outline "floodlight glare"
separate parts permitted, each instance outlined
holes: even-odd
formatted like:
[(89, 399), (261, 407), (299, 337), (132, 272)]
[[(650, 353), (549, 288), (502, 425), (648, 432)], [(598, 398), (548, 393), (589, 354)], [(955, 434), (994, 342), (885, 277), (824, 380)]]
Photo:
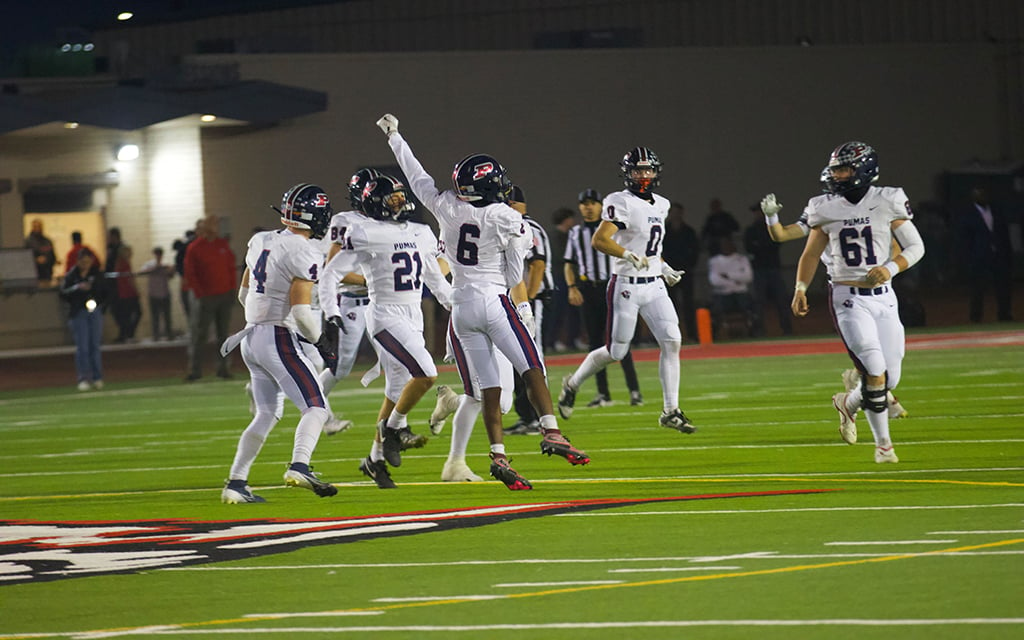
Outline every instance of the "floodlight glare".
[(133, 161), (139, 157), (139, 147), (134, 144), (124, 144), (117, 151), (117, 161)]

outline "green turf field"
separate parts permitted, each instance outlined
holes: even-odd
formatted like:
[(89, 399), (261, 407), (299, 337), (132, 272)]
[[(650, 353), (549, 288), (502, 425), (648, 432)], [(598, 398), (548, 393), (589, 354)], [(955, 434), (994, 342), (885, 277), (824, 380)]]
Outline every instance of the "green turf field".
[[(0, 639), (166, 636), (290, 638), (484, 638), (496, 640), (555, 638), (902, 638), (1021, 638), (1024, 626), (1024, 346), (909, 351), (898, 395), (911, 416), (891, 424), (899, 465), (875, 465), (867, 422), (860, 416), (861, 445), (842, 444), (830, 400), (849, 361), (840, 354), (683, 360), (682, 406), (700, 430), (689, 437), (657, 426), (660, 401), (656, 362), (638, 363), (646, 407), (580, 408), (563, 430), (594, 458), (587, 468), (539, 455), (537, 435), (506, 438), (513, 466), (535, 484), (532, 492), (511, 492), (498, 482), (451, 484), (438, 482), (449, 441), (450, 424), (423, 449), (406, 452), (394, 491), (381, 491), (360, 475), (356, 466), (369, 449), (381, 382), (364, 391), (353, 378), (331, 393), (333, 408), (358, 423), (352, 430), (320, 441), (313, 464), (341, 490), (329, 500), (281, 486), (298, 412), (290, 405), (254, 467), (249, 482), (268, 504), (223, 506), (218, 498), (239, 434), (249, 420), (242, 382), (109, 384), (103, 392), (81, 393), (62, 389), (0, 394)], [(468, 461), (477, 473), (487, 476), (486, 439), (478, 424)], [(432, 393), (411, 416), (415, 430), (426, 432)], [(625, 398), (621, 371), (611, 370), (613, 394)], [(569, 368), (552, 366), (549, 377), (553, 388)], [(578, 408), (595, 393), (592, 381), (579, 394)], [(109, 546), (137, 536), (149, 537), (138, 546)], [(477, 508), (541, 504), (528, 510)], [(445, 371), (439, 382), (455, 384), (456, 374)]]

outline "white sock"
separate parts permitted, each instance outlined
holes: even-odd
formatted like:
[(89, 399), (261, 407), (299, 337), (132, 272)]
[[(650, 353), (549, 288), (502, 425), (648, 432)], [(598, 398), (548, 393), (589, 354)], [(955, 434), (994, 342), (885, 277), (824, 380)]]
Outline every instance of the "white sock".
[(570, 377), (568, 383), (571, 389), (578, 390), (582, 384), (589, 378), (615, 361), (611, 356), (606, 346), (590, 352), (580, 366)]
[(321, 408), (316, 407), (305, 410), (296, 428), (291, 462), (295, 462), (309, 464), (312, 453), (316, 446), (324, 425), (329, 417), (328, 410)]
[(369, 456), (371, 461), (380, 461), (384, 459), (383, 455), (382, 444), (374, 440), (372, 444)]
[(679, 350), (675, 348), (666, 348), (662, 346), (659, 358), (659, 372), (663, 393), (663, 408), (667, 413), (678, 408), (679, 400), (680, 365)]
[(397, 410), (393, 410), (387, 421), (387, 428), (400, 429), (407, 427), (407, 414), (399, 413)]
[(505, 456), (505, 448), (504, 444), (490, 444), (490, 453)]
[(545, 432), (551, 430), (557, 430), (559, 429), (556, 418), (552, 414), (548, 414), (539, 417), (539, 422), (541, 430)]
[(449, 458), (464, 458), (467, 450), (469, 441), (476, 421), (482, 410), (482, 403), (468, 395), (462, 395), (457, 409), (452, 420), (452, 436), (450, 446)]
[(250, 423), (240, 436), (236, 450), (236, 454), (229, 473), (228, 479), (247, 480), (252, 465), (259, 453), (268, 435), (278, 420), (272, 414), (257, 412)]

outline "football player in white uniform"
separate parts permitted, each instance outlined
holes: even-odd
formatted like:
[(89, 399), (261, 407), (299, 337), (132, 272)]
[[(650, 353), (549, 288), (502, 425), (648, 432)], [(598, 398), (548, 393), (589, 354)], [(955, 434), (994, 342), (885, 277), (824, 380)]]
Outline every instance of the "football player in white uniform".
[(327, 265), (318, 288), (328, 322), (344, 331), (348, 330), (337, 303), (337, 285), (344, 275), (360, 267), (365, 275), (370, 302), (366, 312), (366, 327), (385, 373), (385, 397), (378, 418), (378, 428), (370, 454), (360, 465), (360, 470), (383, 488), (394, 488), (386, 463), (394, 467), (401, 466), (401, 453), (412, 435), (406, 417), (436, 380), (437, 370), (423, 337), (422, 287), (425, 282), (442, 307), (451, 308), (451, 287), (442, 274), (435, 255), (438, 241), (426, 224), (407, 222), (415, 207), (402, 183), (390, 176), (382, 175), (366, 183), (361, 200), (364, 216), (363, 220), (352, 220), (341, 239), (340, 249)]
[(659, 424), (685, 433), (693, 433), (696, 428), (679, 408), (679, 395), (681, 335), (677, 313), (665, 287), (679, 283), (683, 272), (674, 269), (661, 259), (666, 216), (671, 202), (654, 192), (660, 181), (661, 162), (653, 151), (645, 147), (637, 147), (626, 153), (620, 165), (626, 189), (606, 196), (603, 201), (602, 220), (591, 241), (594, 248), (615, 258), (606, 294), (609, 312), (606, 345), (590, 352), (577, 370), (563, 379), (558, 405), (561, 416), (567, 419), (572, 415), (576, 394), (585, 380), (627, 354), (634, 334), (638, 315), (643, 317), (660, 346), (659, 371), (663, 394), (663, 409)]
[[(825, 183), (828, 193), (811, 199), (806, 207), (809, 235), (798, 265), (792, 310), (800, 318), (809, 312), (806, 290), (815, 273), (821, 255), (827, 249), (832, 261), (831, 309), (834, 323), (862, 379), (860, 399), (855, 391), (833, 398), (842, 417), (840, 431), (844, 440), (851, 444), (857, 440), (852, 416), (858, 403), (863, 406), (875, 440), (875, 462), (880, 463), (898, 463), (890, 435), (887, 392), (898, 385), (905, 348), (904, 329), (899, 318), (896, 296), (890, 284), (892, 278), (914, 265), (924, 255), (925, 246), (913, 222), (908, 199), (902, 188), (871, 186), (878, 177), (878, 159), (875, 150), (865, 143), (853, 141), (840, 145), (830, 155)], [(889, 259), (892, 238), (900, 244), (901, 254)]]
[[(337, 287), (337, 303), (347, 331), (339, 334), (335, 328), (325, 327), (331, 338), (337, 338), (337, 360), (334, 367), (325, 367), (319, 375), (325, 391), (329, 394), (339, 381), (347, 376), (354, 366), (365, 331), (366, 321), (366, 309), (370, 301), (367, 293), (365, 276), (358, 270), (344, 275)], [(361, 202), (362, 192), (367, 182), (380, 177), (381, 173), (374, 168), (362, 168), (352, 175), (348, 183), (349, 199), (352, 210), (335, 213), (331, 219), (328, 231), (324, 239), (327, 244), (325, 264), (339, 251), (346, 229), (355, 221), (364, 219)], [(351, 421), (334, 418), (325, 425), (324, 433), (331, 436), (352, 426)], [(420, 446), (426, 440), (421, 438)]]
[(522, 281), (525, 256), (531, 239), (521, 215), (506, 204), (512, 186), (503, 167), (492, 157), (482, 154), (468, 156), (457, 164), (453, 173), (454, 191), (440, 192), (398, 131), (398, 119), (387, 113), (377, 123), (388, 138), (388, 142), (414, 193), (438, 220), (445, 254), (453, 275), (452, 325), (472, 372), (472, 379), (464, 382), (473, 396), (479, 394), (482, 400), (484, 421), (490, 442), (491, 475), (513, 490), (531, 489), (530, 483), (509, 466), (504, 444), (499, 402), (501, 387), (493, 356), (495, 347), (502, 352), (522, 376), (540, 419), (542, 431), (541, 452), (565, 457), (572, 464), (587, 464), (590, 456), (572, 446), (558, 428), (545, 378), (543, 359), (532, 337), (531, 325), (533, 318)]
[[(802, 212), (796, 222), (788, 225), (781, 225), (778, 214), (782, 208), (774, 193), (765, 196), (761, 202), (761, 209), (764, 214), (769, 235), (773, 241), (780, 243), (807, 237), (810, 231), (807, 211)], [(855, 393), (857, 400), (857, 407), (852, 412), (840, 408), (846, 405), (846, 400), (833, 395), (833, 402), (840, 414), (841, 424), (854, 421), (859, 407), (860, 389), (860, 373), (855, 369), (847, 369), (842, 372), (841, 376), (847, 393)], [(888, 411), (890, 419), (904, 418), (908, 416), (908, 412), (891, 391), (887, 391)], [(827, 252), (822, 252), (821, 261), (826, 270), (826, 276), (831, 282), (831, 258)], [(891, 258), (899, 253), (899, 246), (894, 239)], [(855, 423), (851, 426), (842, 427), (848, 433), (855, 433)], [(822, 182), (826, 176), (823, 171)]]
[[(310, 308), (314, 284), (319, 276), (323, 258), (316, 241), (324, 236), (331, 214), (330, 201), (323, 188), (302, 182), (285, 193), (280, 210), (283, 229), (256, 233), (249, 241), (239, 294), (245, 308), (246, 328), (228, 339), (221, 348), (222, 355), (227, 353), (240, 343), (243, 359), (250, 372), (255, 415), (240, 437), (228, 481), (222, 493), (224, 503), (265, 502), (263, 498), (253, 494), (247, 484), (250, 468), (271, 430), (282, 417), (281, 391), (298, 407), (302, 415), (296, 429), (291, 463), (284, 475), (285, 484), (309, 489), (322, 498), (337, 494), (337, 487), (320, 479), (312, 472), (309, 462), (324, 425), (332, 415), (315, 366), (303, 351), (301, 340), (322, 345), (320, 325)], [(289, 330), (285, 321), (290, 313), (300, 331)]]

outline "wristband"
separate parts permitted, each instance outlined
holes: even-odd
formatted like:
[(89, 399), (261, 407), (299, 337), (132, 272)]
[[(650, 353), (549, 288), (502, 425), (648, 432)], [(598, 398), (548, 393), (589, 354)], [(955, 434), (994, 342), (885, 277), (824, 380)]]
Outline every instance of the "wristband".
[(891, 260), (886, 263), (882, 266), (889, 271), (890, 275), (890, 279), (901, 272), (899, 266), (895, 261)]
[(778, 214), (774, 214), (765, 217), (766, 225), (771, 226), (775, 224), (780, 223), (780, 218), (779, 220)]
[(807, 284), (802, 281), (797, 281), (795, 285), (795, 290), (804, 293), (807, 291)]

